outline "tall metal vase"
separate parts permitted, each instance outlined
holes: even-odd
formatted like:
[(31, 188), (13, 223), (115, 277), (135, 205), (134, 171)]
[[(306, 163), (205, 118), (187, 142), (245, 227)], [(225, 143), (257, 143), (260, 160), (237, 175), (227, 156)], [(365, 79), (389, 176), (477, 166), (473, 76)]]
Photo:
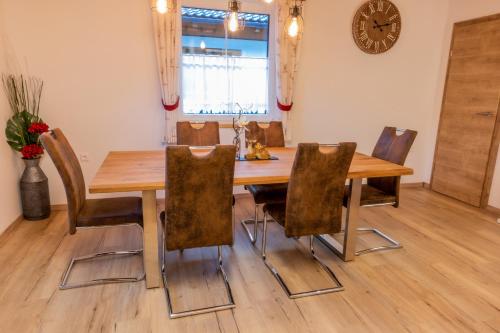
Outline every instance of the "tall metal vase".
[(25, 165), (25, 169), (20, 180), (21, 198), (23, 213), (25, 220), (41, 220), (49, 217), (51, 212), (49, 191), (48, 184), (48, 179), (47, 177), (39, 166), (40, 158), (34, 159), (23, 159)]

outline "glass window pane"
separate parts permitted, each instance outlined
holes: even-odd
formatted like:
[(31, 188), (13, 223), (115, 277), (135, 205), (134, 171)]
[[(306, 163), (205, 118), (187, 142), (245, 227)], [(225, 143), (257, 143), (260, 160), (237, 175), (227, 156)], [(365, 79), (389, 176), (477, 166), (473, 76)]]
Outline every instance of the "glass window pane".
[(183, 98), (183, 109), (185, 114), (220, 115), (238, 113), (239, 109), (235, 106), (236, 102), (243, 108), (245, 113), (254, 114), (266, 114), (268, 110), (268, 54), (269, 16), (261, 14), (241, 13), (240, 17), (245, 20), (245, 28), (235, 33), (226, 34), (224, 19), (227, 12), (218, 10), (183, 7), (182, 13), (183, 25), (183, 57), (182, 66)]

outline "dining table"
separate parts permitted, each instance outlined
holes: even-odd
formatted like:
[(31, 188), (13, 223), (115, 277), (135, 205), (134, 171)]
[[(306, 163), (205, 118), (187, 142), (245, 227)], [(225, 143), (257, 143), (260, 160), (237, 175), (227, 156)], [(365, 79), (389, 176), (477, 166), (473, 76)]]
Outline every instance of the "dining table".
[[(161, 286), (161, 253), (158, 230), (157, 192), (165, 189), (166, 150), (161, 150), (155, 151), (113, 151), (109, 152), (89, 186), (89, 192), (93, 194), (102, 193), (117, 193), (142, 192), (143, 220), (143, 257), (147, 288), (156, 288)], [(355, 257), (359, 213), (362, 185), (363, 179), (378, 177), (397, 177), (413, 174), (413, 169), (356, 152), (353, 158), (346, 180), (350, 187), (350, 194), (347, 206), (348, 211), (343, 236), (339, 241), (330, 235), (319, 235), (321, 240), (344, 261), (352, 261)], [(287, 183), (290, 177), (297, 147), (286, 147), (284, 148), (267, 148), (271, 155), (278, 158), (271, 160), (247, 161), (236, 161), (234, 179), (234, 186)], [(206, 149), (193, 149), (193, 154), (206, 154)]]

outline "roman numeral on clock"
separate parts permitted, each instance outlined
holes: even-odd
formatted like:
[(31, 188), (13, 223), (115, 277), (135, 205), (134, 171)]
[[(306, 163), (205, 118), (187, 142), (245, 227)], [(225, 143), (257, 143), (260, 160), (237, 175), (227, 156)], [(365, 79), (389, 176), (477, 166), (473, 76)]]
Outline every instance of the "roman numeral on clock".
[(369, 3), (370, 14), (373, 14), (375, 12), (375, 8), (373, 4), (374, 3)]
[(384, 1), (380, 0), (377, 2), (377, 11), (382, 12), (383, 10), (383, 2)]
[(392, 6), (392, 5), (391, 3), (387, 9), (386, 8), (385, 14), (387, 15), (389, 11)]
[(368, 39), (368, 36), (366, 31), (364, 31), (361, 35), (360, 33), (359, 40), (363, 42), (364, 41)]

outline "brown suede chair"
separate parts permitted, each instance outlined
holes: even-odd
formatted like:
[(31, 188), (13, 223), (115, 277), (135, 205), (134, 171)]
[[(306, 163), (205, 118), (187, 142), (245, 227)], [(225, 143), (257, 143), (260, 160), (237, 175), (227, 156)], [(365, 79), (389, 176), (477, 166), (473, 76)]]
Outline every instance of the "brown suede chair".
[(285, 145), (283, 126), (281, 121), (271, 121), (267, 127), (263, 127), (259, 125), (257, 121), (250, 121), (247, 126), (247, 135), (246, 133), (247, 144), (248, 146), (248, 140), (255, 140), (260, 143), (268, 147), (284, 147)]
[(194, 128), (189, 121), (184, 121), (180, 122), (177, 122), (176, 128), (177, 132), (177, 145), (200, 146), (214, 146), (220, 144), (219, 123), (217, 122), (205, 122), (202, 128)]
[[(342, 285), (331, 270), (317, 258), (314, 252), (313, 244), (314, 236), (337, 233), (341, 231), (342, 221), (342, 205), (346, 178), (356, 147), (356, 143), (341, 143), (337, 145), (320, 146), (319, 144), (299, 144), (290, 179), (285, 203), (265, 204), (264, 209), (264, 228), (262, 240), (262, 257), (266, 265), (277, 279), (289, 298), (297, 298), (335, 292), (343, 290)], [(310, 251), (313, 257), (329, 275), (336, 285), (336, 287), (296, 293), (292, 293), (276, 269), (267, 261), (266, 254), (267, 228), (268, 216), (273, 217), (284, 229), (286, 237), (296, 237), (309, 236)]]
[[(408, 154), (417, 135), (417, 131), (398, 129), (394, 127), (385, 127), (373, 151), (372, 156), (384, 160), (400, 165), (404, 165)], [(399, 203), (400, 177), (383, 177), (381, 178), (369, 178), (366, 184), (362, 185), (360, 206), (365, 207), (385, 206), (389, 205), (397, 208)], [(356, 252), (357, 255), (383, 250), (402, 248), (401, 244), (375, 228), (357, 228), (361, 232), (372, 232), (381, 237), (390, 243), (390, 245), (369, 248)], [(349, 189), (347, 185), (346, 190), (346, 194), (344, 198), (344, 204), (347, 208), (349, 193)]]
[[(249, 191), (252, 195), (255, 203), (254, 210), (255, 211), (253, 219), (242, 220), (241, 223), (252, 243), (255, 244), (257, 237), (258, 223), (262, 223), (264, 221), (258, 219), (258, 213), (261, 206), (266, 203), (275, 203), (284, 202), (286, 199), (287, 187), (287, 183), (282, 184), (256, 185), (245, 186), (245, 189)], [(255, 121), (251, 121), (247, 126), (246, 140), (248, 145), (248, 140), (254, 140), (268, 147), (285, 147), (285, 140), (282, 122), (278, 121), (271, 121), (268, 127), (262, 127)], [(253, 224), (253, 235), (249, 228), (248, 224)]]
[(170, 318), (175, 318), (229, 309), (235, 306), (230, 287), (222, 265), (222, 245), (233, 245), (233, 215), (232, 211), (233, 199), (232, 195), (236, 152), (235, 145), (218, 145), (205, 156), (194, 156), (188, 146), (169, 146), (166, 150), (166, 211), (161, 214), (164, 245), (164, 251), (183, 250), (193, 248), (218, 246), (218, 271), (223, 277), (229, 299), (229, 303), (222, 305), (180, 312), (175, 312), (172, 305), (167, 279), (165, 254), (163, 258), (163, 276)]
[[(61, 129), (55, 129), (42, 135), (40, 139), (55, 165), (62, 179), (67, 197), (68, 211), (69, 233), (74, 234), (78, 229), (102, 227), (131, 226), (138, 227), (142, 234), (142, 199), (137, 197), (130, 197), (95, 199), (86, 199), (86, 189), (83, 174), (77, 157)], [(72, 258), (60, 282), (60, 289), (68, 289), (108, 283), (131, 282), (137, 282), (144, 279), (146, 273), (142, 272), (139, 277), (98, 279), (76, 284), (67, 284), (73, 265), (80, 261), (86, 261), (105, 256), (142, 255), (143, 249), (129, 251), (116, 251), (92, 254), (82, 257)]]

